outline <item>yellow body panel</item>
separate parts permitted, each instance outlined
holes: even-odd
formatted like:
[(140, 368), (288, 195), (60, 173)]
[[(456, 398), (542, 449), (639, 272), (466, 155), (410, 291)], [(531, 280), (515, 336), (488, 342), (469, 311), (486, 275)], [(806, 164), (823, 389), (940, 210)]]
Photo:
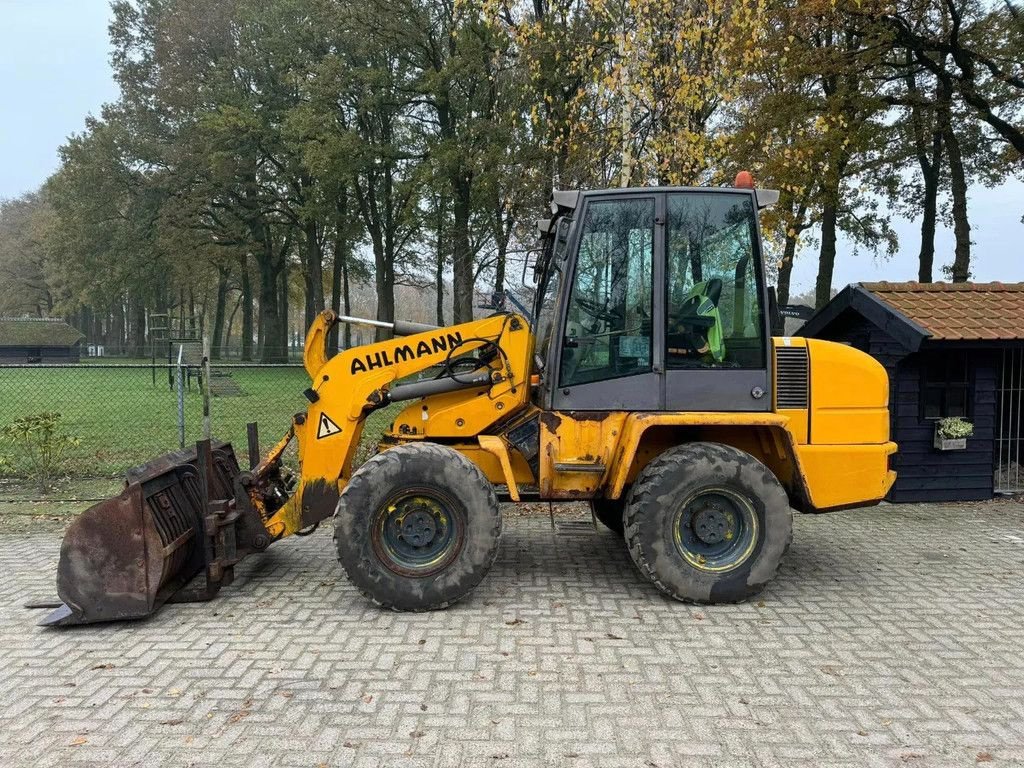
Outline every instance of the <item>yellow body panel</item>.
[(809, 408), (805, 410), (779, 410), (778, 414), (788, 418), (788, 431), (794, 441), (795, 459), (806, 497), (811, 507), (821, 510), (876, 502), (884, 497), (895, 480), (895, 473), (888, 469), (889, 458), (896, 450), (896, 445), (889, 440), (889, 394), (888, 377), (883, 366), (868, 355), (847, 345), (821, 340), (797, 338), (777, 338), (772, 341), (775, 346), (807, 347), (809, 371)]
[(817, 340), (807, 340), (810, 362), (811, 400), (809, 442), (813, 444), (875, 444), (887, 442), (889, 438), (888, 377), (883, 366), (866, 354), (843, 344)]
[(895, 452), (897, 447), (892, 441), (881, 444), (865, 445), (811, 445), (799, 446), (797, 450), (800, 471), (812, 505), (817, 511), (874, 503), (884, 498), (895, 480), (895, 472), (888, 470), (888, 457)]
[(615, 450), (621, 439), (623, 425), (629, 415), (625, 412), (548, 412), (541, 414), (539, 490), (542, 498), (589, 498), (600, 494), (599, 489), (606, 487), (612, 472)]
[(506, 485), (512, 501), (516, 502), (520, 501), (520, 495), (518, 491), (518, 485), (511, 464), (508, 446), (502, 438), (490, 435), (480, 435), (477, 441), (482, 449), (493, 456), (498, 460), (502, 476), (502, 480)]
[[(456, 446), (458, 450), (477, 464), (492, 483), (497, 485), (506, 484), (510, 498), (514, 501), (520, 501), (519, 486), (536, 486), (536, 479), (526, 461), (518, 451), (512, 450), (502, 437), (481, 435), (479, 438), (480, 452), (473, 446)], [(498, 461), (496, 467), (490, 459)]]

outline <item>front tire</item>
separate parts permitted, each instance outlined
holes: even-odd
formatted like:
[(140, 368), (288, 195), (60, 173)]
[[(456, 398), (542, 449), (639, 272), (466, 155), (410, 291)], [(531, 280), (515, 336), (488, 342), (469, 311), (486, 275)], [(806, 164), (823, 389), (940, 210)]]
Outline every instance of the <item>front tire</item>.
[(340, 497), (334, 517), (335, 541), (339, 560), (350, 580), (368, 597), (382, 607), (405, 611), (422, 611), (444, 608), (468, 594), (485, 576), (497, 555), (502, 525), (499, 507), (492, 484), (472, 462), (455, 450), (433, 443), (399, 445), (371, 457), (355, 472)]
[(792, 512), (785, 491), (771, 471), (751, 455), (729, 446), (713, 443), (691, 443), (672, 448), (650, 462), (641, 472), (631, 492), (625, 515), (626, 543), (636, 567), (661, 591), (677, 600), (707, 604), (740, 602), (759, 592), (773, 577), (792, 539)]

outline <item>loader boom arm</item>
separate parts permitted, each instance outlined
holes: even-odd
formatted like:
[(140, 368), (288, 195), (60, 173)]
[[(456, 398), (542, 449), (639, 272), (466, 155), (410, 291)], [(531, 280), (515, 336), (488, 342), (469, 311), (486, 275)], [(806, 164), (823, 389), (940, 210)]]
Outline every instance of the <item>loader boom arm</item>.
[[(468, 401), (476, 397), (476, 392), (486, 392), (485, 401), (509, 400), (493, 413), (478, 413), (474, 423), (511, 415), (518, 405), (527, 403), (531, 336), (525, 320), (517, 315), (501, 314), (461, 324), (351, 348), (327, 359), (325, 341), (338, 318), (330, 309), (318, 315), (307, 335), (304, 363), (312, 381), (307, 397), (311, 401), (306, 413), (295, 415), (290, 433), (297, 440), (301, 473), (294, 491), (283, 506), (264, 517), (267, 530), (273, 539), (293, 534), (332, 515), (340, 493), (352, 472), (352, 464), (367, 415), (393, 401), (392, 392), (406, 400), (420, 391), (425, 395), (462, 389), (476, 391), (466, 396)], [(439, 378), (416, 384), (395, 384), (401, 380), (433, 367), (441, 367)], [(287, 436), (259, 466), (265, 471), (277, 464), (288, 440)], [(258, 468), (252, 492), (253, 505), (260, 509)], [(455, 368), (454, 360), (461, 359), (464, 363)]]

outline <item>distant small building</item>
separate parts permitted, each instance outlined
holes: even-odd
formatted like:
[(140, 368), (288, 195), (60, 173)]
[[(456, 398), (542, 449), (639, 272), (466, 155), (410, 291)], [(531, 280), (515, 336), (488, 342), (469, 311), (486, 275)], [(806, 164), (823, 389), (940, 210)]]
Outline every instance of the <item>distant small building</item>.
[[(979, 500), (992, 498), (995, 493), (1024, 493), (1024, 412), (1024, 283), (878, 283), (853, 284), (839, 293), (801, 328), (797, 335), (846, 342), (878, 359), (889, 373), (891, 434), (900, 447), (894, 465), (898, 475), (888, 499), (897, 502)], [(938, 419), (953, 416), (967, 418), (975, 427), (963, 450), (942, 450), (936, 446), (935, 425)]]
[(84, 335), (69, 324), (59, 319), (41, 318), (12, 318), (0, 317), (0, 364), (24, 363), (57, 363), (78, 362), (81, 354), (81, 345)]

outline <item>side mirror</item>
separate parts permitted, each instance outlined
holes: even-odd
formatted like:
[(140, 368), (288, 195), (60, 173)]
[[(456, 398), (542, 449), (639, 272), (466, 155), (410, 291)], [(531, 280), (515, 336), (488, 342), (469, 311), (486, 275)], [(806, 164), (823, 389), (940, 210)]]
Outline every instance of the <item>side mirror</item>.
[(524, 255), (521, 282), (523, 285), (527, 285), (527, 281), (526, 277), (528, 268), (532, 259), (534, 264), (532, 272), (531, 286), (536, 286), (537, 282), (538, 267), (542, 252), (542, 248), (534, 248), (526, 251)]

